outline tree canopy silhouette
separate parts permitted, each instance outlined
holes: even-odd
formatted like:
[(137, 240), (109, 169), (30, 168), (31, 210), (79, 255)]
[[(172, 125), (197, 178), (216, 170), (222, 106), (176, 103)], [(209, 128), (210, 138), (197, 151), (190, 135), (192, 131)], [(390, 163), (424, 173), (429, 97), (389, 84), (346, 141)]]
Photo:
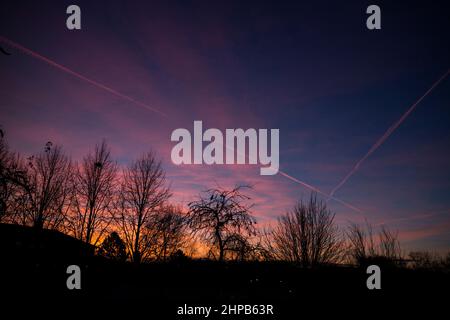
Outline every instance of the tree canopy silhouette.
[(110, 259), (117, 260), (122, 262), (127, 260), (127, 254), (126, 245), (120, 237), (117, 232), (111, 232), (103, 241), (99, 248), (98, 253), (99, 254), (106, 257)]
[(181, 251), (189, 244), (189, 240), (187, 233), (186, 219), (182, 212), (182, 208), (172, 205), (163, 205), (154, 216), (147, 225), (148, 232), (152, 233), (154, 238), (154, 249), (152, 249), (155, 259), (165, 261), (176, 253)]
[(267, 250), (272, 257), (276, 259), (294, 262), (306, 267), (322, 264), (339, 262), (343, 258), (344, 248), (344, 242), (334, 221), (334, 214), (328, 210), (324, 201), (318, 200), (315, 194), (312, 194), (308, 202), (301, 201), (297, 203), (292, 212), (288, 212), (283, 216), (279, 218), (277, 223), (272, 232), (268, 233), (265, 242)]
[(70, 228), (75, 237), (88, 243), (96, 245), (113, 222), (114, 214), (114, 201), (116, 193), (117, 179), (117, 165), (111, 158), (110, 151), (108, 146), (104, 140), (101, 144), (96, 146), (94, 152), (87, 155), (79, 166), (74, 174), (75, 196), (73, 197), (71, 215), (69, 220)]
[(166, 185), (165, 175), (160, 162), (155, 159), (154, 154), (150, 152), (142, 156), (123, 171), (123, 176), (120, 191), (118, 209), (119, 210), (118, 221), (119, 227), (123, 233), (125, 242), (131, 254), (131, 258), (135, 263), (139, 263), (143, 260), (149, 258), (155, 240), (154, 236), (147, 227), (150, 223), (152, 218), (163, 205), (171, 196), (169, 189)]
[(24, 217), (23, 223), (31, 225), (39, 229), (45, 228), (50, 229), (57, 229), (62, 226), (66, 218), (68, 206), (73, 192), (72, 183), (72, 165), (70, 160), (64, 153), (60, 146), (54, 146), (51, 142), (47, 142), (43, 152), (28, 158), (28, 164), (26, 168), (25, 194), (24, 195), (25, 199), (21, 204), (21, 211)]
[(347, 238), (350, 244), (348, 253), (353, 263), (364, 265), (374, 263), (378, 263), (394, 265), (402, 258), (401, 248), (397, 233), (392, 231), (387, 227), (383, 225), (377, 233), (378, 237), (377, 240), (374, 236), (373, 226), (366, 222), (365, 226), (356, 224), (352, 224), (348, 227), (347, 234)]
[(199, 234), (210, 246), (210, 254), (214, 256), (214, 251), (218, 250), (218, 255), (217, 259), (220, 261), (224, 260), (226, 252), (235, 248), (236, 240), (255, 235), (256, 230), (255, 227), (256, 221), (250, 213), (251, 205), (247, 205), (246, 202), (250, 198), (242, 193), (243, 186), (238, 186), (231, 190), (219, 189), (209, 189), (205, 193), (199, 200), (189, 203), (189, 211), (187, 220), (189, 226), (195, 234)]

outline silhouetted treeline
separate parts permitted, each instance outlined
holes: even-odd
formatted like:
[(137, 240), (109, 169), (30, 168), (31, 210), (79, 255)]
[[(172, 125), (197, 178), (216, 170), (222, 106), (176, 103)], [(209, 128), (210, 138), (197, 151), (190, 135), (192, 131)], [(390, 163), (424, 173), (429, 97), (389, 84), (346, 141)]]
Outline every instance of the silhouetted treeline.
[(46, 229), (57, 230), (96, 247), (98, 254), (120, 261), (128, 260), (137, 263), (154, 260), (203, 256), (217, 260), (281, 260), (305, 267), (312, 267), (326, 264), (347, 263), (362, 265), (374, 262), (398, 266), (408, 264), (417, 268), (435, 268), (448, 267), (450, 256), (443, 258), (426, 253), (412, 252), (408, 259), (403, 255), (397, 233), (393, 232), (384, 226), (376, 233), (368, 222), (364, 225), (351, 224), (344, 231), (334, 222), (335, 215), (327, 207), (325, 202), (320, 200), (313, 193), (308, 201), (299, 201), (292, 210), (280, 216), (270, 228), (260, 229), (252, 212), (253, 203), (246, 193), (247, 186), (237, 186), (230, 190), (218, 188), (209, 189), (188, 204), (187, 209), (171, 203), (171, 192), (161, 163), (153, 152), (145, 153), (125, 167), (121, 169), (111, 156), (110, 148), (104, 140), (78, 162), (72, 161), (60, 146), (47, 142), (41, 152), (26, 158), (10, 150), (1, 130), (0, 141), (0, 222), (30, 226), (36, 229)]

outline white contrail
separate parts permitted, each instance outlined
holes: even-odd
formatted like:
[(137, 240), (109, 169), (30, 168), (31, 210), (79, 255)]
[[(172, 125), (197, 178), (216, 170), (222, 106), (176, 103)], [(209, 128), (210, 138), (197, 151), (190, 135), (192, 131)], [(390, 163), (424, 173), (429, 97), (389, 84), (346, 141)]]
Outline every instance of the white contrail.
[[(6, 37), (0, 36), (0, 41), (13, 48), (17, 49), (54, 67), (60, 70), (87, 82), (116, 96), (133, 103), (148, 110), (155, 112), (167, 118), (167, 115), (163, 112), (146, 104), (131, 97), (121, 93), (103, 84), (89, 78), (62, 65), (23, 46), (10, 40)], [(344, 201), (334, 197), (333, 194), (337, 189), (333, 191), (330, 195), (311, 185), (291, 176), (280, 170), (279, 174), (311, 190), (336, 201), (341, 204), (355, 211), (362, 213), (362, 210)], [(423, 98), (422, 97), (417, 103)]]
[(409, 109), (403, 114), (399, 120), (389, 127), (382, 137), (378, 139), (375, 143), (363, 157), (358, 161), (356, 163), (350, 171), (339, 183), (330, 193), (330, 197), (332, 197), (338, 189), (342, 187), (347, 181), (359, 168), (364, 161), (385, 142), (388, 137), (400, 126), (409, 115), (428, 94), (436, 87), (447, 77), (450, 72), (450, 68), (446, 73), (437, 80), (415, 103), (411, 105)]
[(337, 202), (351, 209), (360, 213), (364, 212), (360, 209), (354, 206), (349, 203), (339, 199), (333, 196), (331, 196), (317, 188), (309, 184), (295, 178), (280, 170), (279, 169), (279, 174), (309, 189)]
[[(286, 173), (281, 170), (278, 170), (278, 173), (282, 176), (296, 183), (301, 185), (310, 190), (324, 196), (328, 199), (332, 199), (341, 204), (354, 211), (356, 211), (360, 213), (364, 212), (360, 209), (354, 206), (349, 203), (332, 196), (324, 192), (318, 188), (313, 186), (290, 175)], [(233, 152), (236, 152), (237, 156), (242, 154), (236, 148), (236, 150), (225, 144), (225, 148)], [(248, 160), (249, 155), (244, 155), (245, 159)]]
[(13, 48), (17, 49), (54, 67), (60, 70), (87, 82), (116, 96), (120, 98), (128, 101), (133, 103), (138, 106), (142, 107), (153, 112), (155, 112), (165, 117), (168, 117), (165, 113), (142, 102), (131, 97), (121, 93), (103, 84), (84, 76), (83, 75), (55, 62), (52, 60), (33, 51), (2, 36), (0, 36), (0, 42), (2, 42)]

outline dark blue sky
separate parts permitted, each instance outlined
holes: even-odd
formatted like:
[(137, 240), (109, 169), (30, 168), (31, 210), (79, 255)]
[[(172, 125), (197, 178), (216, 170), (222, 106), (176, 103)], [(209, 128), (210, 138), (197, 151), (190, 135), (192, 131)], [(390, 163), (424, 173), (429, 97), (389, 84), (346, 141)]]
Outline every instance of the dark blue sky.
[[(193, 120), (203, 120), (206, 127), (227, 128), (280, 128), (281, 169), (289, 175), (329, 193), (379, 138), (450, 66), (450, 11), (445, 1), (328, 1), (291, 1), (192, 2), (120, 1), (3, 1), (0, 6), (0, 35), (76, 72), (166, 113), (166, 118), (122, 99), (8, 45), (1, 43), (13, 55), (0, 57), (0, 123), (7, 132), (10, 146), (25, 154), (36, 153), (48, 139), (60, 143), (75, 159), (79, 159), (103, 137), (108, 140), (119, 163), (123, 164), (150, 148), (156, 150), (164, 163), (173, 187), (176, 201), (185, 202), (212, 183), (228, 186), (242, 181), (254, 184), (255, 213), (263, 224), (271, 221), (311, 191), (283, 176), (261, 177), (257, 167), (175, 166), (170, 162), (170, 133), (177, 128), (192, 128)], [(333, 201), (328, 202), (340, 223), (367, 218), (373, 224), (386, 223), (398, 230), (407, 248), (444, 250), (450, 248), (450, 80), (446, 79), (427, 96), (417, 108), (385, 142), (336, 193), (337, 197), (363, 209), (363, 215)], [(70, 31), (65, 28), (66, 6), (77, 3), (82, 9), (82, 31)], [(370, 31), (365, 27), (367, 6), (374, 3), (382, 8), (382, 30)]]

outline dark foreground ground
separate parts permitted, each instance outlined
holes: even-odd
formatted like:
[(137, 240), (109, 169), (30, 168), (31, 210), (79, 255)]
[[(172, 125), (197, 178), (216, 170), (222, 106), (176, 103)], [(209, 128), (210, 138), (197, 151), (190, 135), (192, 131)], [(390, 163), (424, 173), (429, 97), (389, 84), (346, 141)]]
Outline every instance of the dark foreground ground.
[[(246, 263), (219, 263), (208, 261), (181, 260), (164, 263), (154, 263), (137, 266), (129, 263), (116, 263), (103, 258), (94, 256), (88, 247), (79, 247), (77, 243), (57, 233), (47, 233), (43, 236), (21, 227), (0, 225), (0, 235), (2, 255), (1, 266), (1, 310), (10, 307), (16, 315), (31, 308), (36, 318), (39, 313), (50, 315), (60, 308), (69, 314), (79, 313), (86, 315), (87, 309), (103, 314), (102, 318), (129, 318), (135, 314), (144, 315), (144, 319), (205, 319), (205, 315), (177, 315), (179, 307), (208, 306), (212, 309), (209, 319), (295, 319), (336, 316), (351, 318), (364, 318), (378, 314), (383, 317), (397, 315), (404, 319), (409, 314), (424, 311), (428, 313), (427, 319), (433, 319), (432, 313), (440, 313), (446, 319), (449, 301), (450, 275), (445, 272), (414, 270), (382, 267), (381, 290), (368, 290), (366, 286), (367, 275), (364, 269), (349, 267), (333, 266), (314, 269), (304, 269), (285, 263), (250, 262)], [(259, 305), (273, 305), (273, 315), (247, 315), (228, 309), (228, 315), (222, 314), (224, 304), (233, 306), (238, 304)], [(81, 290), (67, 290), (67, 265), (80, 265), (82, 284)], [(60, 244), (64, 244), (67, 250), (61, 250)]]

